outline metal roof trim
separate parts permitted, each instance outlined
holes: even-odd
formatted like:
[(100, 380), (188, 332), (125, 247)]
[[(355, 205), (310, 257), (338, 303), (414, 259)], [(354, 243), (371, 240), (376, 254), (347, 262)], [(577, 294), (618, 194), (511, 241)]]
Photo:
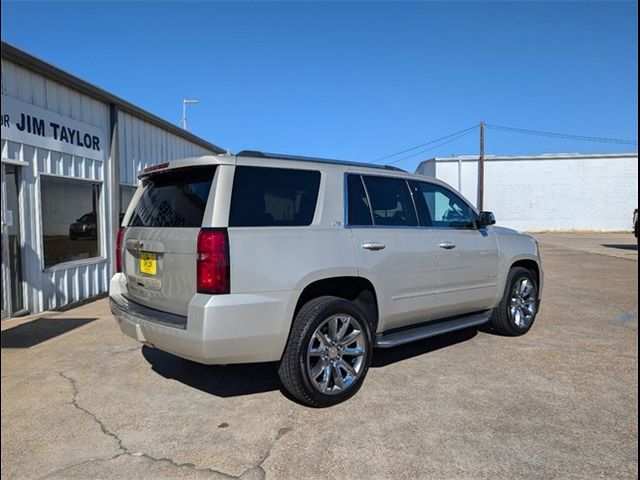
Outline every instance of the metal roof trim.
[(133, 115), (169, 132), (194, 143), (215, 153), (227, 153), (225, 150), (153, 114), (142, 109), (123, 99), (42, 60), (2, 40), (0, 49), (2, 58), (15, 63), (25, 68), (52, 79), (68, 87), (106, 103), (116, 105), (120, 110)]
[(282, 160), (300, 161), (350, 166), (394, 171), (407, 173), (406, 171), (398, 167), (387, 165), (381, 165), (363, 162), (359, 162), (313, 157), (285, 154), (272, 153), (250, 150), (244, 150), (235, 154), (236, 156), (241, 157), (258, 158)]

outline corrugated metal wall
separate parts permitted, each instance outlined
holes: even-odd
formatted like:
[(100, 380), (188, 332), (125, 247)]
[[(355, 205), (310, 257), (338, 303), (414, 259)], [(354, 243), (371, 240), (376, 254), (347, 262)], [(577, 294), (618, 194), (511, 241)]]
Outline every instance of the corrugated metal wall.
[[(108, 254), (112, 247), (110, 217), (111, 193), (106, 181), (105, 159), (81, 157), (9, 141), (2, 139), (2, 157), (25, 163), (20, 169), (23, 185), (22, 197), (23, 259), (26, 300), (30, 311), (36, 312), (59, 307), (107, 291), (110, 272)], [(102, 257), (85, 261), (80, 264), (61, 265), (45, 270), (43, 259), (42, 228), (40, 202), (40, 179), (42, 174), (82, 180), (92, 180), (103, 185), (100, 206), (103, 220), (99, 234), (102, 239)], [(109, 137), (109, 109), (105, 104), (10, 62), (2, 59), (2, 94), (104, 130), (107, 142)], [(105, 151), (110, 151), (109, 145), (105, 145)]]
[(214, 153), (174, 134), (125, 112), (120, 112), (118, 119), (119, 166), (119, 183), (126, 185), (137, 185), (137, 173), (148, 166), (177, 159)]
[[(20, 169), (23, 183), (21, 198), (22, 212), (23, 265), (26, 303), (32, 313), (60, 307), (106, 292), (113, 267), (112, 256), (115, 227), (112, 223), (113, 211), (119, 192), (111, 190), (110, 158), (118, 158), (119, 184), (137, 185), (137, 172), (149, 165), (179, 158), (213, 153), (203, 147), (121, 110), (118, 114), (118, 152), (114, 152), (108, 144), (111, 137), (110, 108), (107, 104), (2, 58), (2, 94), (90, 125), (102, 129), (107, 144), (104, 148), (106, 158), (90, 158), (77, 156), (2, 139), (2, 158), (23, 163)], [(65, 264), (60, 264), (48, 269), (44, 269), (44, 261), (40, 202), (41, 198), (40, 183), (41, 174), (90, 181), (101, 184), (100, 211), (101, 223), (99, 232), (101, 257)]]

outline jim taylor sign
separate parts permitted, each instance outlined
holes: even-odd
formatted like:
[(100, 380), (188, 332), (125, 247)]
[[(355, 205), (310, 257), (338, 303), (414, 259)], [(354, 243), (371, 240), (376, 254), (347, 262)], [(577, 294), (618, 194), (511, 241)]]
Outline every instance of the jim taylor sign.
[(103, 160), (105, 144), (103, 131), (99, 128), (58, 114), (6, 96), (2, 96), (2, 110), (0, 121), (2, 128), (2, 138), (51, 150), (86, 157)]

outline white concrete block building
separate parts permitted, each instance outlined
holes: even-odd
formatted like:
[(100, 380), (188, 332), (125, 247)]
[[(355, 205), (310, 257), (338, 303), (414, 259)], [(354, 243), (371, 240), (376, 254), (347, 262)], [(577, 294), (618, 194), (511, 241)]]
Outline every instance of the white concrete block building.
[[(495, 213), (499, 225), (507, 226), (523, 231), (537, 232), (546, 231), (594, 231), (599, 232), (632, 231), (632, 212), (638, 206), (638, 153), (623, 154), (553, 154), (533, 156), (485, 156), (484, 209)], [(479, 161), (477, 156), (426, 159), (418, 165), (416, 173), (438, 178), (456, 188), (469, 200), (478, 206), (478, 167)]]
[(222, 149), (175, 126), (111, 94), (3, 42), (2, 46), (1, 181), (2, 209), (2, 318), (62, 307), (105, 293), (114, 268), (113, 245), (120, 215), (126, 208), (137, 184), (136, 172), (150, 165), (193, 155), (224, 153)]

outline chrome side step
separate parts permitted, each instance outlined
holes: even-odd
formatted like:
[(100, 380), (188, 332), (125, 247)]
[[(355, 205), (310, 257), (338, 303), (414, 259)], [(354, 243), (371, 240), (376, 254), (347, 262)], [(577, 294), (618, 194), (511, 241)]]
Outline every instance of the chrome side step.
[(427, 338), (440, 335), (462, 329), (483, 324), (489, 321), (492, 311), (488, 310), (479, 313), (447, 319), (439, 320), (421, 324), (409, 328), (382, 333), (376, 335), (375, 347), (382, 348), (389, 348)]

